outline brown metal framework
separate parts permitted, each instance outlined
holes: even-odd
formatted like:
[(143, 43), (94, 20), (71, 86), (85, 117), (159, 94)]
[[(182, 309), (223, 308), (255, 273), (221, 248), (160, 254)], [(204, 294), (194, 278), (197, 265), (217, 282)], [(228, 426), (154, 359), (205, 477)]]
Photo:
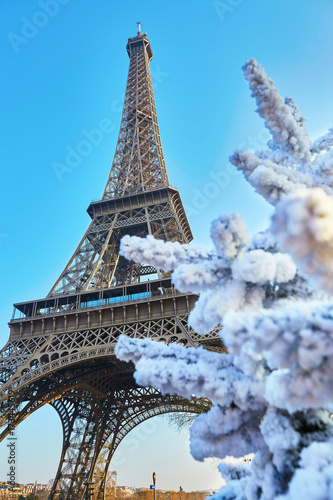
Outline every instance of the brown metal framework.
[(146, 35), (139, 33), (137, 37), (129, 39), (126, 47), (130, 60), (123, 112), (116, 151), (109, 178), (103, 195), (103, 199), (122, 196), (148, 190), (169, 186), (162, 150), (154, 98), (150, 72), (149, 63), (153, 56), (149, 40)]
[(132, 364), (119, 362), (114, 355), (114, 348), (120, 333), (137, 338), (150, 338), (167, 343), (176, 342), (195, 347), (201, 345), (212, 350), (223, 350), (215, 331), (202, 338), (187, 326), (187, 318), (197, 298), (191, 294), (182, 294), (172, 287), (170, 276), (151, 266), (130, 262), (119, 255), (120, 239), (126, 234), (141, 236), (151, 234), (166, 241), (190, 242), (192, 235), (178, 191), (169, 186), (162, 152), (149, 67), (152, 53), (148, 37), (139, 30), (138, 35), (128, 40), (127, 49), (130, 61), (122, 120), (115, 156), (102, 200), (89, 204), (88, 213), (93, 220), (65, 269), (45, 299), (15, 304), (15, 313), (10, 323), (10, 339), (0, 353), (0, 441), (10, 432), (10, 424), (15, 426), (43, 405), (50, 403), (59, 414), (63, 427), (63, 449), (57, 473), (49, 499), (85, 499), (87, 482), (94, 481), (94, 500), (104, 500), (108, 467), (116, 448), (127, 433), (144, 420), (168, 412), (185, 412), (200, 413), (208, 410), (210, 403), (205, 400), (186, 400), (177, 396), (163, 395), (157, 389), (137, 387), (134, 381)]

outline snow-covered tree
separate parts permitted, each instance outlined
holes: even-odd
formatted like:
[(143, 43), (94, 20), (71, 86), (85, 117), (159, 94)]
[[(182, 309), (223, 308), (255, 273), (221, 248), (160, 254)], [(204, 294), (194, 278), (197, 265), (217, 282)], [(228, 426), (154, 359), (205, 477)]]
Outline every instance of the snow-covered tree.
[(189, 318), (189, 325), (204, 336), (216, 325), (223, 324), (220, 335), (228, 349), (228, 354), (184, 347), (178, 344), (163, 345), (149, 339), (141, 340), (119, 337), (116, 354), (120, 359), (135, 362), (135, 377), (138, 384), (155, 386), (165, 393), (208, 398), (214, 404), (209, 412), (196, 418), (190, 430), (192, 455), (200, 461), (208, 457), (221, 457), (220, 471), (227, 482), (215, 498), (222, 499), (300, 500), (333, 499), (333, 346), (333, 227), (333, 129), (314, 142), (310, 141), (301, 112), (291, 97), (283, 99), (260, 65), (253, 59), (245, 64), (243, 70), (257, 104), (257, 110), (271, 134), (267, 150), (252, 152), (236, 151), (230, 159), (259, 194), (275, 207), (271, 227), (251, 238), (239, 214), (227, 214), (212, 222), (211, 235), (214, 249), (209, 251), (191, 246), (157, 240), (150, 236), (145, 239), (127, 236), (122, 239), (121, 253), (128, 259), (149, 264), (167, 271), (173, 270), (172, 279), (177, 290), (198, 294), (199, 298)]

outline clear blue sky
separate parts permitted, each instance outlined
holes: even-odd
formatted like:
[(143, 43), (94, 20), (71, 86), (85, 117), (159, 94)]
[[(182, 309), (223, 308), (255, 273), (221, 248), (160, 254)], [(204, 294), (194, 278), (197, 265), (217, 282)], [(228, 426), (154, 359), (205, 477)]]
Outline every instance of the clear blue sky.
[[(249, 57), (256, 57), (275, 81), (282, 95), (294, 97), (306, 117), (310, 136), (315, 137), (333, 125), (332, 0), (220, 0), (220, 12), (212, 0), (156, 0), (112, 2), (107, 0), (62, 0), (55, 15), (41, 15), (43, 0), (16, 0), (2, 3), (0, 21), (2, 73), (0, 80), (1, 102), (1, 140), (0, 161), (2, 170), (0, 236), (1, 265), (0, 338), (2, 346), (8, 338), (7, 322), (11, 315), (13, 303), (45, 296), (63, 269), (90, 221), (85, 211), (91, 200), (99, 198), (102, 194), (113, 158), (120, 121), (120, 108), (125, 86), (129, 60), (125, 49), (127, 38), (136, 34), (136, 21), (140, 21), (151, 42), (154, 58), (151, 64), (162, 143), (170, 182), (180, 190), (197, 244), (209, 244), (209, 223), (219, 214), (231, 211), (240, 212), (252, 231), (266, 227), (270, 209), (228, 164), (228, 156), (238, 147), (260, 147), (267, 137), (240, 68)], [(220, 481), (210, 465), (195, 464), (188, 451), (186, 436), (180, 436), (158, 419), (150, 434), (138, 429), (125, 440), (118, 452), (122, 457), (117, 466), (120, 484), (149, 485), (151, 471), (156, 468), (161, 488), (203, 489), (218, 486)], [(61, 427), (52, 408), (43, 408), (23, 423), (19, 429), (19, 481), (46, 481), (54, 476), (61, 447)], [(103, 118), (111, 119), (115, 127), (72, 171), (64, 174), (60, 183), (52, 167), (55, 162), (64, 162), (67, 147), (74, 148), (85, 137), (83, 132), (97, 128)], [(6, 453), (3, 446), (0, 461), (1, 480), (6, 469)], [(224, 182), (218, 185), (216, 175), (223, 176)], [(140, 451), (133, 442), (142, 439)]]

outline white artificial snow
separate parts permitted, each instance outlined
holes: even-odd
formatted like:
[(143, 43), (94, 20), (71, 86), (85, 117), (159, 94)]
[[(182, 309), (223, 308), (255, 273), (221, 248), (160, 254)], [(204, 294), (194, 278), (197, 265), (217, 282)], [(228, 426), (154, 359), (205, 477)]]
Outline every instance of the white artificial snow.
[(277, 145), (292, 155), (306, 162), (310, 160), (309, 144), (310, 142), (305, 128), (298, 115), (295, 117), (296, 105), (291, 106), (285, 103), (274, 86), (274, 81), (267, 77), (264, 70), (255, 59), (250, 59), (243, 67), (245, 77), (252, 92), (252, 96), (256, 99), (257, 107), (257, 111), (264, 120), (267, 127), (271, 132), (274, 140)]
[[(147, 238), (125, 236), (121, 243), (121, 254), (128, 259), (172, 272), (172, 281), (178, 291), (196, 293), (199, 297), (189, 317), (189, 325), (198, 333), (205, 334), (221, 324), (220, 334), (229, 354), (190, 348), (174, 343), (166, 345), (147, 339), (140, 340), (120, 336), (116, 348), (118, 359), (135, 362), (135, 380), (139, 385), (156, 387), (164, 394), (175, 394), (187, 398), (205, 398), (213, 402), (210, 410), (196, 418), (190, 429), (191, 453), (198, 461), (212, 456), (224, 459), (218, 468), (227, 482), (213, 500), (333, 500), (333, 420), (330, 415), (333, 410), (333, 297), (333, 189), (333, 128), (325, 135), (311, 143), (305, 127), (305, 120), (292, 98), (283, 99), (258, 63), (253, 58), (244, 65), (244, 73), (257, 104), (257, 109), (272, 137), (264, 151), (236, 151), (230, 159), (260, 195), (276, 207), (270, 228), (250, 238), (246, 226), (239, 215), (230, 213), (217, 218), (211, 225), (212, 250)], [(254, 453), (250, 461), (242, 455)]]
[(254, 154), (248, 151), (238, 150), (230, 158), (231, 162), (241, 171), (257, 192), (273, 205), (274, 205), (285, 195), (292, 192), (296, 189), (309, 187), (313, 187), (313, 180), (310, 174), (297, 169), (292, 169), (282, 164), (275, 163), (269, 159), (261, 159)]
[(240, 250), (249, 245), (251, 240), (247, 230), (247, 228), (240, 215), (236, 213), (231, 213), (221, 216), (212, 222), (210, 234), (216, 250), (219, 255), (228, 259), (236, 258)]
[(310, 146), (310, 151), (314, 152), (315, 153), (323, 151), (327, 151), (331, 149), (333, 146), (333, 128), (331, 128), (326, 134), (319, 138), (314, 141), (313, 142)]
[(297, 190), (280, 202), (273, 218), (272, 231), (280, 245), (282, 249), (290, 253), (299, 267), (309, 274), (314, 282), (320, 288), (332, 292), (333, 288), (333, 198), (329, 196), (320, 188), (315, 188), (310, 190)]

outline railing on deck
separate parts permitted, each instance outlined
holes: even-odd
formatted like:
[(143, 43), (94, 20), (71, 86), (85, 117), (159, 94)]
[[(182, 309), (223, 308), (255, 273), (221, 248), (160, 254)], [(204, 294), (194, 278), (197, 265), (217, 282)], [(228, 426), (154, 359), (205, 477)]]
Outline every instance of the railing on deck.
[(65, 297), (57, 297), (20, 304), (15, 304), (11, 322), (18, 322), (26, 319), (30, 319), (48, 316), (61, 315), (67, 312), (73, 313), (82, 310), (86, 310), (98, 308), (103, 308), (113, 304), (122, 303), (147, 301), (149, 299), (172, 297), (180, 294), (173, 286), (167, 287), (159, 287), (151, 289), (151, 283), (147, 282), (145, 285), (145, 291), (128, 293), (128, 287), (122, 287), (123, 294), (119, 289), (120, 294), (115, 295), (115, 290), (110, 291), (110, 289), (97, 291), (89, 294), (82, 294), (72, 295)]

